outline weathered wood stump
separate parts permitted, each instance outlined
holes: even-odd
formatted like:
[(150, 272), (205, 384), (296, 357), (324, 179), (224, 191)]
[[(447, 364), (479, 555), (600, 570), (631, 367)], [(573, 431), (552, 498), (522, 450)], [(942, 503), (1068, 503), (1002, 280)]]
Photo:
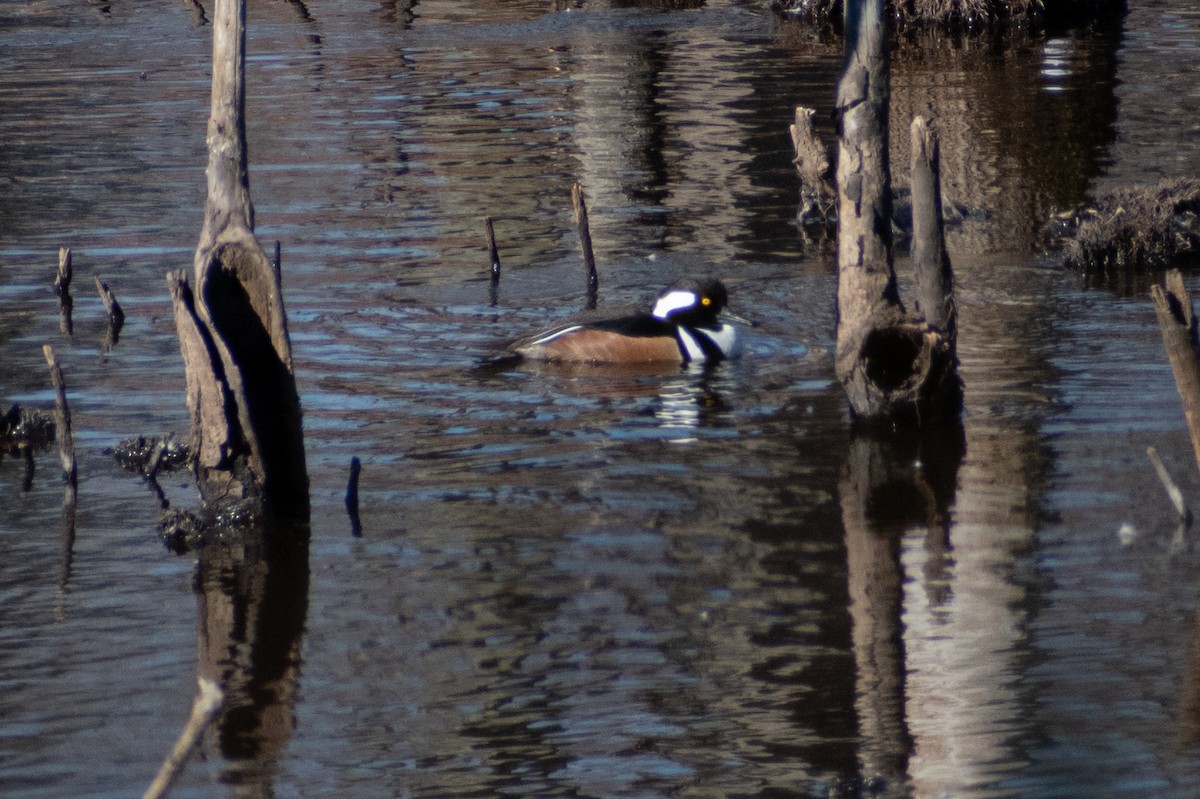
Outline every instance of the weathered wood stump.
[(292, 357), (279, 277), (253, 233), (254, 214), (249, 191), (244, 114), (245, 0), (217, 0), (213, 14), (213, 83), (207, 141), (209, 155), (204, 223), (194, 260), (194, 291), (183, 271), (168, 275), (187, 383), (187, 401), (192, 420), (191, 445), (195, 454), (198, 483), (206, 502), (255, 500), (268, 516), (280, 519), (308, 519), (308, 484), (303, 445), (301, 409), (292, 368)]
[(839, 196), (839, 254), (838, 323), (835, 369), (856, 418), (866, 422), (923, 423), (947, 416), (957, 417), (961, 392), (949, 337), (922, 316), (906, 312), (900, 300), (892, 258), (892, 202), (888, 156), (888, 97), (889, 63), (882, 0), (861, 0), (846, 4), (846, 63), (836, 98), (840, 121), (837, 181)]
[(837, 227), (838, 194), (834, 178), (834, 172), (824, 145), (817, 136), (813, 122), (816, 111), (812, 108), (797, 105), (794, 111), (794, 120), (789, 129), (795, 155), (793, 160), (800, 183), (797, 220), (805, 234), (832, 239)]

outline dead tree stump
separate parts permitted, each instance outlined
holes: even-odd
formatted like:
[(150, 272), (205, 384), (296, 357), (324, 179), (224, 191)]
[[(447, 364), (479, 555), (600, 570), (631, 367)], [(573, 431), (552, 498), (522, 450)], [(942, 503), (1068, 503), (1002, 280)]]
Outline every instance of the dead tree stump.
[(857, 419), (870, 422), (923, 423), (950, 413), (957, 417), (957, 379), (951, 347), (945, 335), (919, 315), (906, 313), (899, 296), (892, 258), (892, 204), (888, 150), (889, 63), (882, 0), (859, 0), (846, 4), (846, 62), (836, 98), (840, 121), (837, 178), (839, 194), (839, 255), (838, 322), (835, 370)]
[(911, 123), (911, 161), (912, 217), (913, 227), (911, 253), (916, 279), (916, 308), (928, 322), (944, 332), (953, 345), (957, 321), (957, 312), (953, 291), (953, 276), (949, 257), (945, 244), (940, 186), (940, 159), (938, 138), (923, 118), (918, 116)]
[(309, 507), (300, 403), (293, 375), (291, 349), (278, 275), (253, 233), (254, 214), (249, 191), (244, 111), (245, 0), (217, 0), (213, 14), (213, 74), (210, 118), (207, 135), (208, 159), (204, 223), (194, 260), (194, 293), (182, 271), (168, 276), (186, 374), (197, 475), (205, 501), (258, 499), (267, 516), (282, 519), (308, 519)]

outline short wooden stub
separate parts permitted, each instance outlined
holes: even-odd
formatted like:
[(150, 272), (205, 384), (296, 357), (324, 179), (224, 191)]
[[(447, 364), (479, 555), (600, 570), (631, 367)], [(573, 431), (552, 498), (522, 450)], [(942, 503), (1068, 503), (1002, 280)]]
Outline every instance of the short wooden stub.
[(67, 401), (65, 379), (52, 346), (44, 345), (43, 350), (50, 372), (51, 380), (55, 393), (55, 418), (59, 447), (60, 461), (67, 484), (65, 501), (72, 506), (77, 500), (78, 475), (70, 410)]
[(582, 187), (577, 181), (572, 188), (572, 197), (581, 250), (586, 272), (588, 303), (589, 308), (595, 308), (598, 291), (598, 275), (593, 248), (587, 209)]

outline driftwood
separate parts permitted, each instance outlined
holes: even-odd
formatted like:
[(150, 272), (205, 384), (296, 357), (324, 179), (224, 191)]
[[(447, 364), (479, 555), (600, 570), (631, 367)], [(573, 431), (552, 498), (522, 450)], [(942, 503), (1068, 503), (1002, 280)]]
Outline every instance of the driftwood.
[(846, 61), (837, 96), (840, 125), (837, 176), (839, 195), (839, 255), (838, 324), (835, 369), (857, 420), (888, 423), (927, 422), (945, 416), (957, 417), (961, 394), (951, 344), (946, 335), (919, 315), (907, 313), (901, 303), (893, 265), (891, 229), (892, 203), (888, 157), (888, 94), (889, 66), (882, 0), (861, 0), (847, 6)]
[(1198, 467), (1200, 467), (1200, 367), (1196, 319), (1190, 297), (1184, 284), (1182, 274), (1177, 270), (1171, 270), (1165, 277), (1164, 285), (1152, 285), (1151, 293), (1160, 327), (1164, 344), (1184, 410), (1184, 414)]
[(203, 227), (194, 260), (194, 290), (183, 271), (167, 275), (187, 381), (187, 401), (192, 420), (191, 449), (195, 453), (198, 482), (206, 502), (257, 499), (268, 516), (283, 519), (307, 519), (309, 511), (300, 403), (294, 379), (290, 344), (278, 275), (253, 233), (254, 214), (249, 192), (244, 114), (245, 0), (216, 0), (213, 15), (213, 67), (211, 115), (208, 127), (207, 195)]
[(587, 277), (587, 306), (590, 310), (596, 306), (598, 290), (598, 276), (592, 243), (586, 203), (581, 185), (577, 182), (572, 186), (572, 198), (582, 254), (585, 265)]

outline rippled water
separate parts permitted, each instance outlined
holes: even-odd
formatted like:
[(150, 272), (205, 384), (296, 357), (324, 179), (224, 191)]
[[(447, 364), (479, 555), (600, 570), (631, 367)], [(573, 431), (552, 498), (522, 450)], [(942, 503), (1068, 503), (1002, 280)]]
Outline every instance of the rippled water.
[[(933, 113), (942, 132), (946, 194), (968, 212), (949, 239), (960, 288), (966, 448), (943, 441), (853, 439), (831, 361), (835, 268), (829, 248), (800, 242), (786, 127), (795, 104), (830, 108), (840, 49), (747, 3), (566, 5), (524, 2), (251, 3), (248, 49), (250, 176), (261, 239), (282, 242), (286, 294), (304, 410), (314, 513), (309, 549), (264, 569), (169, 555), (154, 537), (158, 506), (147, 486), (117, 468), (108, 451), (123, 436), (185, 429), (183, 376), (163, 273), (190, 264), (201, 221), (210, 28), (188, 2), (0, 4), (0, 400), (43, 408), (53, 403), (41, 346), (52, 343), (65, 367), (80, 456), (80, 504), (73, 526), (63, 517), (55, 457), (39, 454), (32, 490), (21, 494), (22, 463), (0, 460), (0, 794), (13, 797), (136, 796), (148, 783), (185, 721), (198, 673), (229, 677), (235, 699), (184, 775), (175, 796), (632, 796), (1193, 797), (1200, 789), (1196, 562), (1144, 454), (1154, 445), (1191, 496), (1200, 485), (1145, 286), (1089, 286), (1036, 252), (1044, 214), (1110, 186), (1200, 169), (1195, 109), (1200, 15), (1181, 1), (1136, 7), (1115, 35), (1049, 37), (1002, 52), (976, 45), (910, 44), (895, 57), (892, 147), (898, 182), (904, 184), (908, 118)], [(570, 183), (579, 180), (587, 193), (601, 273), (600, 313), (643, 303), (670, 281), (698, 272), (725, 278), (737, 311), (756, 319), (745, 360), (710, 371), (481, 367), (507, 340), (570, 317), (584, 305), (585, 287), (570, 210)], [(59, 245), (75, 250), (75, 334), (63, 336), (50, 286)], [(91, 287), (95, 275), (111, 284), (129, 317), (118, 346), (102, 356), (103, 310)], [(353, 537), (342, 498), (351, 457), (361, 458), (362, 535)], [(505, 276), (490, 292), (482, 218), (494, 216)], [(163, 487), (176, 506), (193, 501), (183, 477)]]

